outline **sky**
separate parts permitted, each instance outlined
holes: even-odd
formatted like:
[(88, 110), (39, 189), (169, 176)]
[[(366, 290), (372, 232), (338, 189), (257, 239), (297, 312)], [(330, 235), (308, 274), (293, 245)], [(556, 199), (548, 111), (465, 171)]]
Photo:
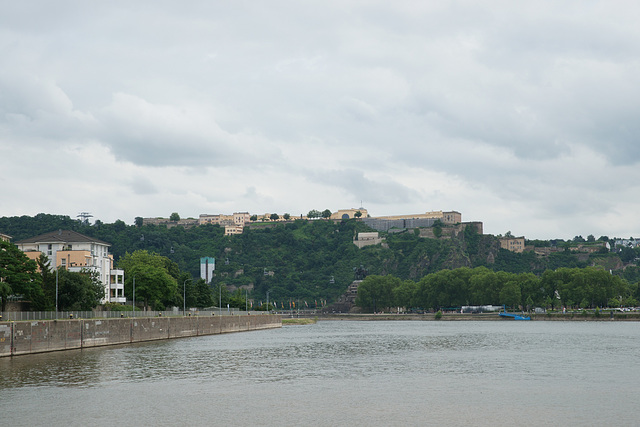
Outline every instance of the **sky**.
[(629, 1), (443, 1), (309, 0), (231, 1), (12, 1), (0, 1), (0, 217), (49, 213), (76, 217), (81, 211), (93, 214), (92, 221), (134, 223), (135, 217), (166, 217), (177, 211), (182, 218), (239, 212), (303, 215), (312, 210), (366, 208), (371, 216), (408, 214), (439, 210), (461, 212), (463, 221), (483, 221), (485, 233), (522, 235), (529, 239), (570, 239), (576, 236), (638, 237), (640, 233), (640, 29), (640, 3)]

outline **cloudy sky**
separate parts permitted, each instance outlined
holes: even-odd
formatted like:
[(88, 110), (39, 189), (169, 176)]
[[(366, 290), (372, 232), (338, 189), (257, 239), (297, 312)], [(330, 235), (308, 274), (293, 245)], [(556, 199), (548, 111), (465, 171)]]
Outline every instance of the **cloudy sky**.
[(577, 235), (630, 237), (640, 235), (640, 24), (640, 4), (629, 1), (485, 1), (272, 0), (268, 1), (0, 1), (0, 216), (35, 215), (41, 212), (74, 216), (85, 210), (104, 222), (179, 214), (183, 217), (239, 211), (302, 214), (312, 210), (364, 207), (374, 216), (457, 209), (465, 220), (483, 220), (486, 233), (524, 235), (528, 238), (571, 238)]

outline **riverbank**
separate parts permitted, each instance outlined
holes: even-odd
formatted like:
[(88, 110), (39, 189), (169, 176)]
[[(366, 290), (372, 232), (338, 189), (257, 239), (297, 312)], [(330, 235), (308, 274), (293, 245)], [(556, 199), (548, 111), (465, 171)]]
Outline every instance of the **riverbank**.
[[(443, 321), (514, 321), (511, 319), (503, 319), (499, 317), (497, 313), (443, 313), (440, 319), (436, 319), (436, 313), (414, 314), (351, 314), (345, 313), (339, 314), (333, 313), (331, 314), (321, 314), (313, 315), (319, 320), (362, 320), (367, 321), (386, 320)], [(558, 313), (530, 314), (531, 321), (640, 321), (640, 313), (634, 312), (626, 313), (601, 311), (598, 316), (592, 313), (587, 314), (577, 313)]]
[(75, 349), (186, 337), (190, 337), (275, 328), (282, 327), (282, 320), (280, 315), (257, 314), (259, 315), (170, 317), (142, 318), (89, 319), (66, 319), (39, 321), (0, 322), (0, 357)]

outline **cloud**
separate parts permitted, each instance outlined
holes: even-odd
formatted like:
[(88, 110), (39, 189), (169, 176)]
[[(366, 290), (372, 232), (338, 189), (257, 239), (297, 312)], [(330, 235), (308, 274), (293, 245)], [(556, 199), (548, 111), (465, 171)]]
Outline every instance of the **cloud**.
[(145, 177), (137, 176), (131, 181), (131, 186), (135, 194), (140, 195), (144, 195), (157, 194), (158, 190), (157, 186), (153, 184), (153, 182)]
[[(44, 13), (34, 15), (20, 3), (8, 4), (0, 18), (0, 127), (1, 183), (13, 182), (17, 175), (25, 187), (63, 187), (66, 201), (55, 197), (28, 200), (18, 191), (2, 189), (11, 202), (0, 209), (0, 216), (72, 209), (89, 210), (105, 222), (117, 217), (156, 216), (184, 209), (183, 216), (240, 210), (303, 213), (315, 208), (335, 210), (363, 203), (372, 215), (457, 209), (468, 219), (486, 220), (486, 230), (552, 237), (550, 233), (629, 235), (640, 226), (635, 218), (640, 146), (635, 139), (638, 132), (640, 31), (635, 20), (639, 6), (622, 2), (545, 1), (530, 5), (497, 0), (492, 2), (338, 1), (300, 3), (280, 0), (268, 4), (195, 1), (188, 8), (172, 3), (83, 4), (35, 2)], [(46, 170), (55, 177), (48, 181), (33, 170)], [(86, 196), (94, 184), (99, 195)]]

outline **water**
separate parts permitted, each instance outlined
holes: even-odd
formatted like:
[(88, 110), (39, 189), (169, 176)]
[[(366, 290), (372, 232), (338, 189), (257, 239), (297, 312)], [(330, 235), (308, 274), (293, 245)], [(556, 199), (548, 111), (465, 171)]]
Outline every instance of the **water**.
[(640, 388), (640, 323), (604, 322), (515, 322), (321, 321), (315, 325), (165, 341), (0, 359), (0, 424), (13, 426), (202, 425), (326, 426), (429, 425), (562, 425), (566, 424), (640, 426), (638, 395)]

